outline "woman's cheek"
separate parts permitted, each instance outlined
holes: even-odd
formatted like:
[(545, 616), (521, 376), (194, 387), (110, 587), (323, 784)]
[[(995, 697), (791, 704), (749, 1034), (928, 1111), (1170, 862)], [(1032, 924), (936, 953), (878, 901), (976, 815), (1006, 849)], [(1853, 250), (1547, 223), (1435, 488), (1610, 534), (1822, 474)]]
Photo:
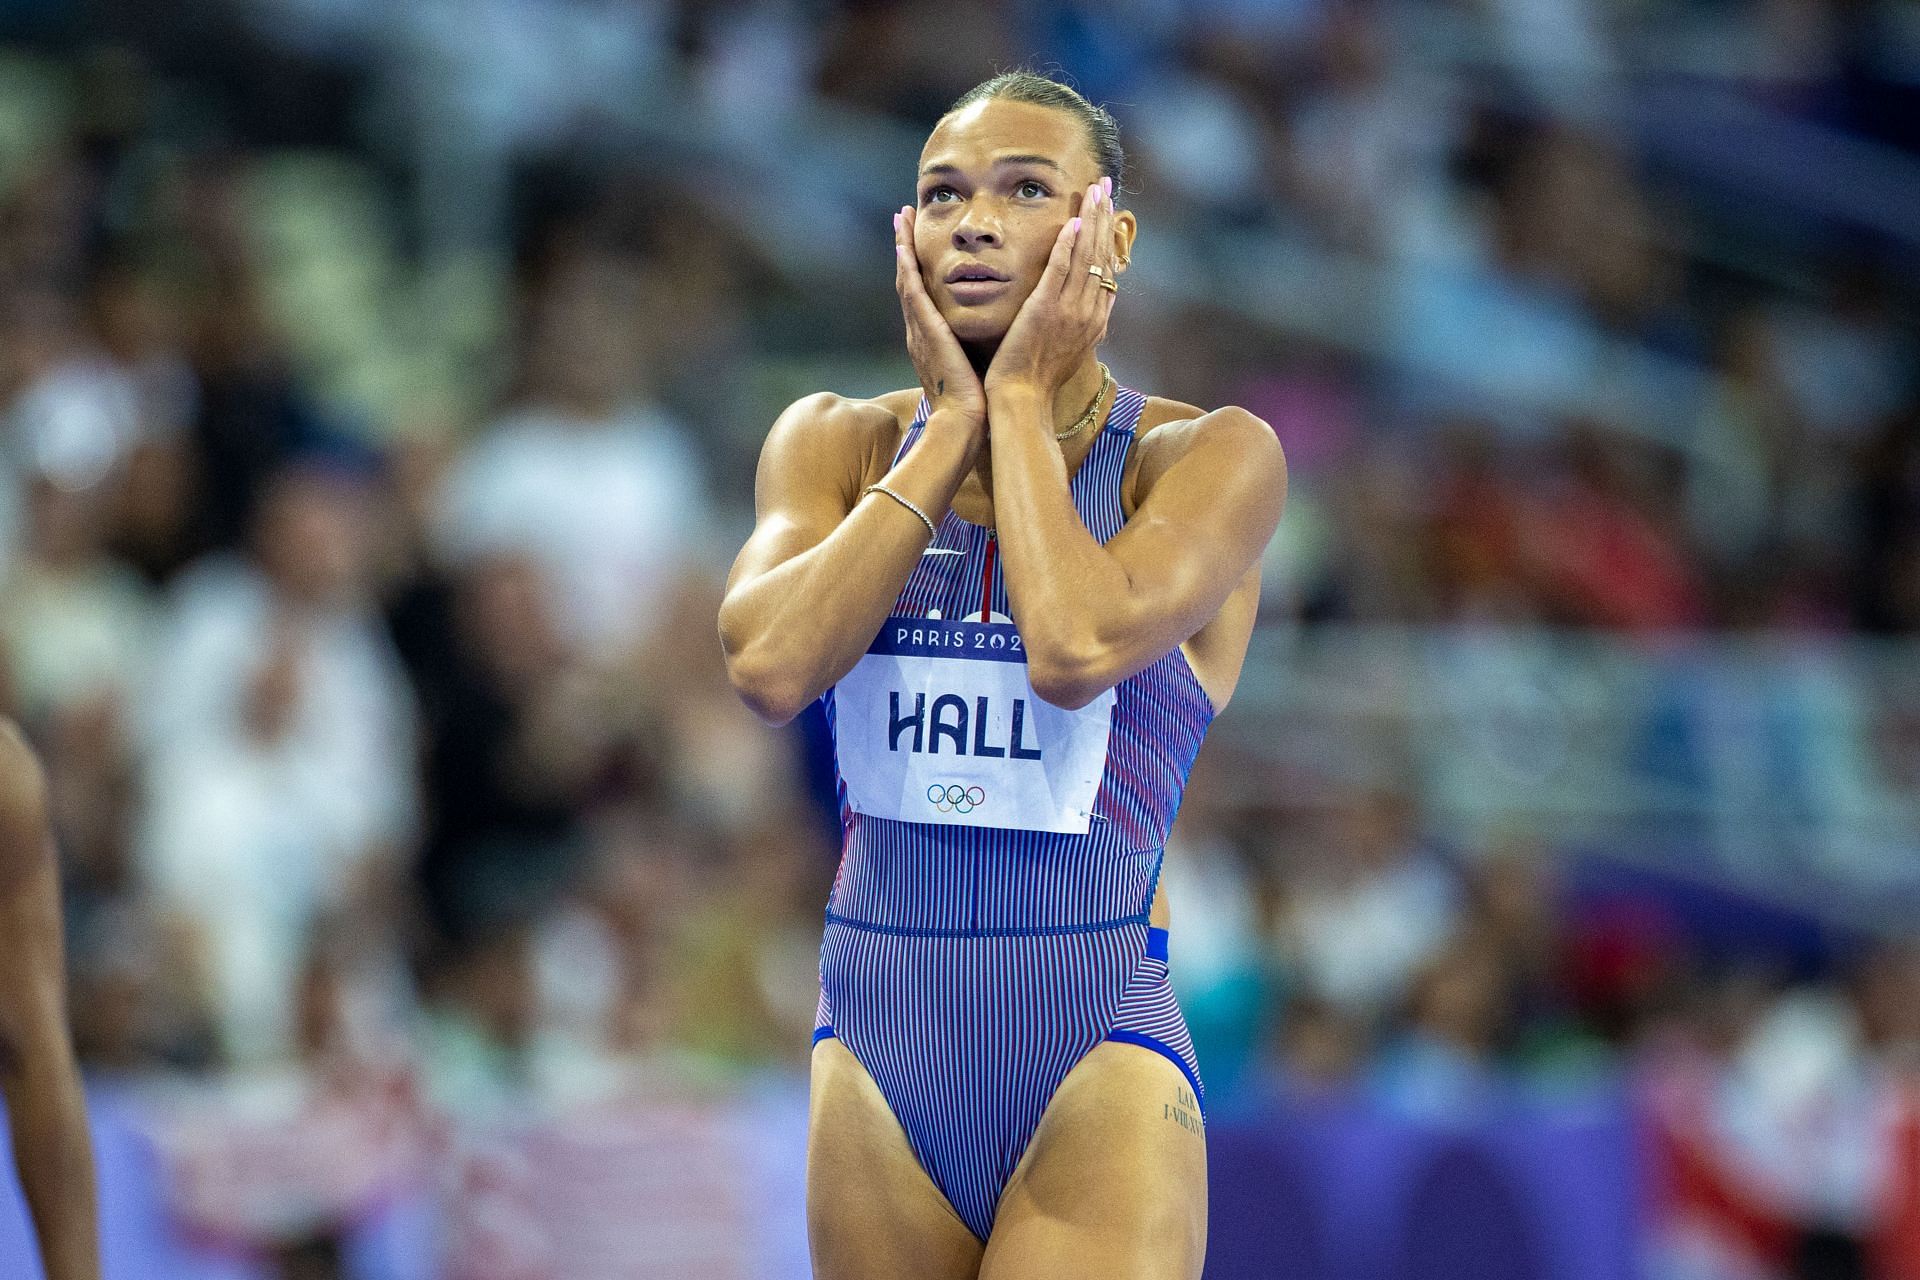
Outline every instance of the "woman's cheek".
[(946, 240), (946, 233), (936, 220), (923, 218), (915, 220), (915, 250), (923, 266), (931, 258), (937, 255), (940, 247)]

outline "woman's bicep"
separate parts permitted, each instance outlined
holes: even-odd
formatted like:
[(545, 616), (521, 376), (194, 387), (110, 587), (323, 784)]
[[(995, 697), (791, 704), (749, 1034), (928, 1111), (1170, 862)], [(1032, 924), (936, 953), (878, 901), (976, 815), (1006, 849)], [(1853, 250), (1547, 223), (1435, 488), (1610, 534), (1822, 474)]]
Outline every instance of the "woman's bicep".
[(1114, 619), (1118, 633), (1110, 641), (1143, 650), (1148, 662), (1194, 634), (1214, 616), (1242, 584), (1272, 538), (1284, 504), (1287, 476), (1281, 448), (1266, 424), (1239, 410), (1202, 419), (1173, 456), (1157, 462), (1134, 518), (1106, 545), (1125, 573), (1129, 586), (1124, 607)]
[(838, 397), (819, 395), (798, 401), (777, 419), (762, 449), (755, 480), (755, 527), (735, 561), (728, 583), (729, 592), (818, 545), (831, 535), (850, 511), (864, 466), (856, 410)]

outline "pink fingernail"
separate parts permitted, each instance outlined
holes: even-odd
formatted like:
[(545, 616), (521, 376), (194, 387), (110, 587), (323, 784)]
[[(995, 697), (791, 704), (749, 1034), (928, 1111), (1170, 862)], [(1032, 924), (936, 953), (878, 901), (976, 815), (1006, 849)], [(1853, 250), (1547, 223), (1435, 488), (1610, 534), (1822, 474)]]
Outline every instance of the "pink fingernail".
[(1113, 189), (1113, 180), (1110, 175), (1102, 178), (1103, 188), (1108, 199), (1111, 200)]
[(1077, 236), (1080, 232), (1082, 219), (1077, 216), (1070, 220), (1069, 226), (1072, 233)]
[(902, 221), (902, 215), (896, 212), (892, 218), (893, 227), (896, 233), (899, 231)]

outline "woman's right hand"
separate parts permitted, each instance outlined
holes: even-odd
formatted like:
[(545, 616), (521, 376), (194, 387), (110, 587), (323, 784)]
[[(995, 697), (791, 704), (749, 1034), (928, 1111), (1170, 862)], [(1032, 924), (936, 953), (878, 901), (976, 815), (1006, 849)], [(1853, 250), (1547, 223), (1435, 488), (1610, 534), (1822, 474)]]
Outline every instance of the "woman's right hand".
[(904, 317), (908, 350), (929, 403), (930, 413), (951, 416), (984, 435), (987, 408), (984, 388), (960, 344), (928, 294), (919, 267), (914, 240), (915, 210), (906, 205), (895, 216), (896, 287)]

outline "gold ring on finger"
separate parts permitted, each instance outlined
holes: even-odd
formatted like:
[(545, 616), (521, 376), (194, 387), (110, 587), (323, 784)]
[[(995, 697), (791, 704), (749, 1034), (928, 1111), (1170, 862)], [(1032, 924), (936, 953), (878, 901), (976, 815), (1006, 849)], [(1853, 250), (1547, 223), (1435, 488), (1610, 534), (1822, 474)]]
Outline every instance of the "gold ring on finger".
[(1104, 269), (1099, 265), (1095, 264), (1088, 267), (1089, 274), (1102, 279), (1104, 282), (1105, 276)]
[(1100, 288), (1111, 293), (1116, 293), (1119, 291), (1117, 282), (1104, 276), (1100, 281)]

